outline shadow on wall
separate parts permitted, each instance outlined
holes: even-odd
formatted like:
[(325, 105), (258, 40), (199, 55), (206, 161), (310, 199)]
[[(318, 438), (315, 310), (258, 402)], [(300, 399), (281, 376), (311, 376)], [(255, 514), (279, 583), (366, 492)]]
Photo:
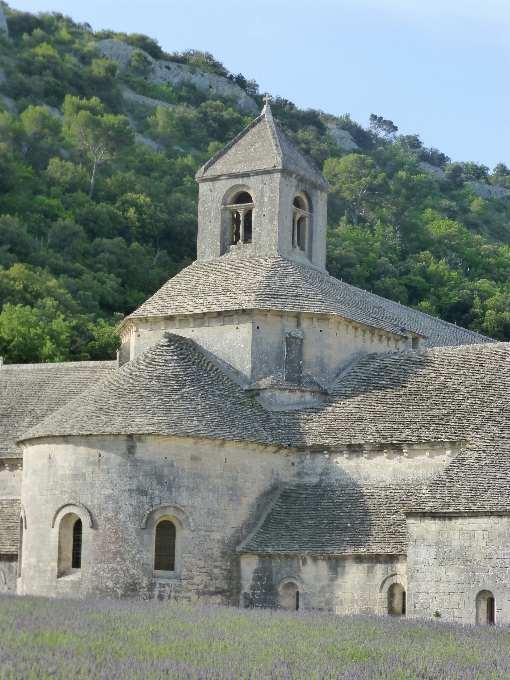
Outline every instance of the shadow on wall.
[[(239, 548), (239, 553), (259, 555), (258, 562), (252, 572), (251, 583), (244, 593), (244, 605), (250, 607), (289, 607), (289, 601), (298, 599), (302, 555), (337, 555), (369, 552), (374, 541), (374, 515), (385, 521), (384, 513), (385, 497), (374, 492), (367, 497), (366, 491), (352, 479), (348, 483), (323, 485), (319, 484), (302, 484), (285, 487), (260, 525)], [(297, 586), (282, 589), (286, 581)], [(397, 533), (405, 530), (405, 519), (403, 528), (399, 526)], [(381, 502), (374, 502), (379, 497)]]

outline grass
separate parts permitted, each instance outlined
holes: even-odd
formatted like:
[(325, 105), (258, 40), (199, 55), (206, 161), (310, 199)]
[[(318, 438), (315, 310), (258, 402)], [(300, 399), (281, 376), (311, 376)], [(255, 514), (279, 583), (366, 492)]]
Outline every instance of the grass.
[(153, 602), (88, 600), (84, 601), (6, 597), (0, 597), (0, 680), (178, 680), (328, 680), (332, 679), (369, 680), (380, 678), (387, 680), (508, 680), (510, 676), (510, 628), (467, 627), (438, 621), (408, 620), (362, 616), (339, 617), (329, 614), (309, 612), (294, 613)]

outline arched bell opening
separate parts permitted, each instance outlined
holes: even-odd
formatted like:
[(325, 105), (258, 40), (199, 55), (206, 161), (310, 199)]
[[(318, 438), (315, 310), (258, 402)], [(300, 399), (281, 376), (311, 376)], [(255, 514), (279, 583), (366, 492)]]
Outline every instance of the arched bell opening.
[(312, 203), (310, 197), (304, 191), (300, 191), (295, 196), (293, 200), (292, 238), (292, 249), (295, 254), (309, 256), (311, 234), (312, 216)]
[(253, 212), (254, 204), (252, 194), (245, 190), (241, 190), (231, 200), (229, 205), (224, 206), (228, 213), (228, 245), (251, 244), (253, 237)]

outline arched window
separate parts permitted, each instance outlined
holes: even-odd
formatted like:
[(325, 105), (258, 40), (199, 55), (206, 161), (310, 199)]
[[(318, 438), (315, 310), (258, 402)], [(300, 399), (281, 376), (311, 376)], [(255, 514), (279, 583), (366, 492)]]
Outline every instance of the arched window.
[(77, 519), (74, 524), (73, 528), (72, 551), (72, 565), (71, 565), (73, 569), (81, 569), (82, 547), (82, 519)]
[(309, 234), (311, 219), (311, 202), (304, 195), (304, 191), (294, 197), (293, 204), (293, 220), (292, 243), (293, 251), (306, 253), (308, 249)]
[(300, 604), (299, 599), (300, 595), (298, 586), (294, 582), (289, 582), (284, 584), (281, 588), (280, 595), (280, 604), (281, 608), (288, 610), (299, 610), (299, 606)]
[(229, 210), (229, 244), (232, 245), (252, 243), (253, 223), (253, 199), (250, 193), (246, 191), (242, 191), (235, 196), (231, 204), (225, 207)]
[(476, 597), (476, 622), (480, 625), (495, 625), (495, 598), (492, 592), (488, 590), (481, 590)]
[(154, 571), (174, 572), (176, 561), (176, 527), (174, 523), (167, 519), (163, 519), (156, 524), (155, 531), (154, 560)]
[(399, 583), (393, 583), (388, 590), (388, 614), (394, 616), (406, 616), (406, 592), (403, 586)]
[(67, 576), (80, 571), (82, 567), (83, 555), (83, 526), (82, 519), (72, 512), (64, 515), (61, 519), (59, 525), (58, 562), (57, 577)]

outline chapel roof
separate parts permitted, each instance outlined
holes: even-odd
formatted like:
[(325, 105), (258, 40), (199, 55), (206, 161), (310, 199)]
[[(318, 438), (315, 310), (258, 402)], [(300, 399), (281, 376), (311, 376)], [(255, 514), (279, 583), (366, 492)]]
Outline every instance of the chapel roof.
[(0, 366), (0, 458), (20, 458), (23, 454), (15, 442), (22, 433), (68, 402), (112, 373), (116, 368), (116, 361), (84, 361), (78, 362), (31, 364), (13, 364)]
[(495, 443), (510, 440), (510, 420), (507, 414), (507, 403), (510, 392), (510, 344), (498, 343), (368, 354), (363, 356), (333, 387), (321, 405), (299, 410), (270, 412), (266, 410), (241, 387), (210, 362), (191, 340), (167, 332), (161, 341), (22, 435), (21, 439), (78, 434), (152, 434), (205, 437), (298, 447), (341, 447), (353, 444), (470, 441)]
[(241, 388), (205, 358), (190, 340), (168, 333), (154, 346), (116, 371), (105, 380), (48, 417), (23, 435), (23, 439), (54, 435), (135, 434), (167, 435), (225, 439), (270, 444), (276, 439), (272, 426), (271, 415)]
[(21, 508), (19, 499), (0, 499), (0, 555), (12, 555), (18, 553), (20, 511)]
[(224, 176), (236, 176), (264, 172), (281, 171), (288, 172), (305, 180), (325, 191), (329, 191), (329, 184), (322, 174), (315, 165), (275, 122), (271, 113), (270, 107), (266, 106), (258, 117), (197, 172), (196, 177), (198, 182)]
[(266, 256), (241, 258), (226, 255), (212, 260), (196, 261), (164, 284), (159, 290), (127, 318), (133, 319), (253, 309), (336, 315), (402, 336), (408, 330), (427, 337), (427, 346), (434, 346), (494, 342), (487, 337), (369, 293), (334, 278), (326, 272), (281, 256)]
[(279, 496), (260, 526), (238, 549), (239, 553), (280, 554), (404, 554), (407, 548), (405, 510), (411, 506), (415, 492), (412, 487), (399, 485), (320, 484), (301, 483), (284, 487)]
[(302, 410), (275, 413), (275, 419), (279, 419), (279, 429), (291, 445), (298, 446), (338, 446), (367, 443), (392, 443), (469, 440), (476, 443), (510, 441), (510, 419), (508, 415), (508, 397), (510, 393), (510, 343), (489, 343), (483, 344), (365, 354), (330, 390), (329, 394), (320, 405)]
[(494, 343), (364, 355), (335, 385), (321, 405), (296, 411), (268, 412), (204, 356), (191, 340), (169, 333), (158, 343), (22, 435), (22, 440), (49, 436), (119, 434), (152, 434), (223, 439), (302, 449), (325, 448), (342, 451), (345, 447), (371, 444), (394, 446), (413, 443), (457, 443), (457, 454), (444, 470), (427, 482), (414, 481), (407, 484), (366, 484), (329, 474), (321, 483), (295, 483), (285, 488), (260, 527), (240, 551), (266, 554), (399, 554), (406, 551), (405, 514), (411, 512), (510, 511), (510, 422), (507, 405), (510, 392), (510, 344)]

